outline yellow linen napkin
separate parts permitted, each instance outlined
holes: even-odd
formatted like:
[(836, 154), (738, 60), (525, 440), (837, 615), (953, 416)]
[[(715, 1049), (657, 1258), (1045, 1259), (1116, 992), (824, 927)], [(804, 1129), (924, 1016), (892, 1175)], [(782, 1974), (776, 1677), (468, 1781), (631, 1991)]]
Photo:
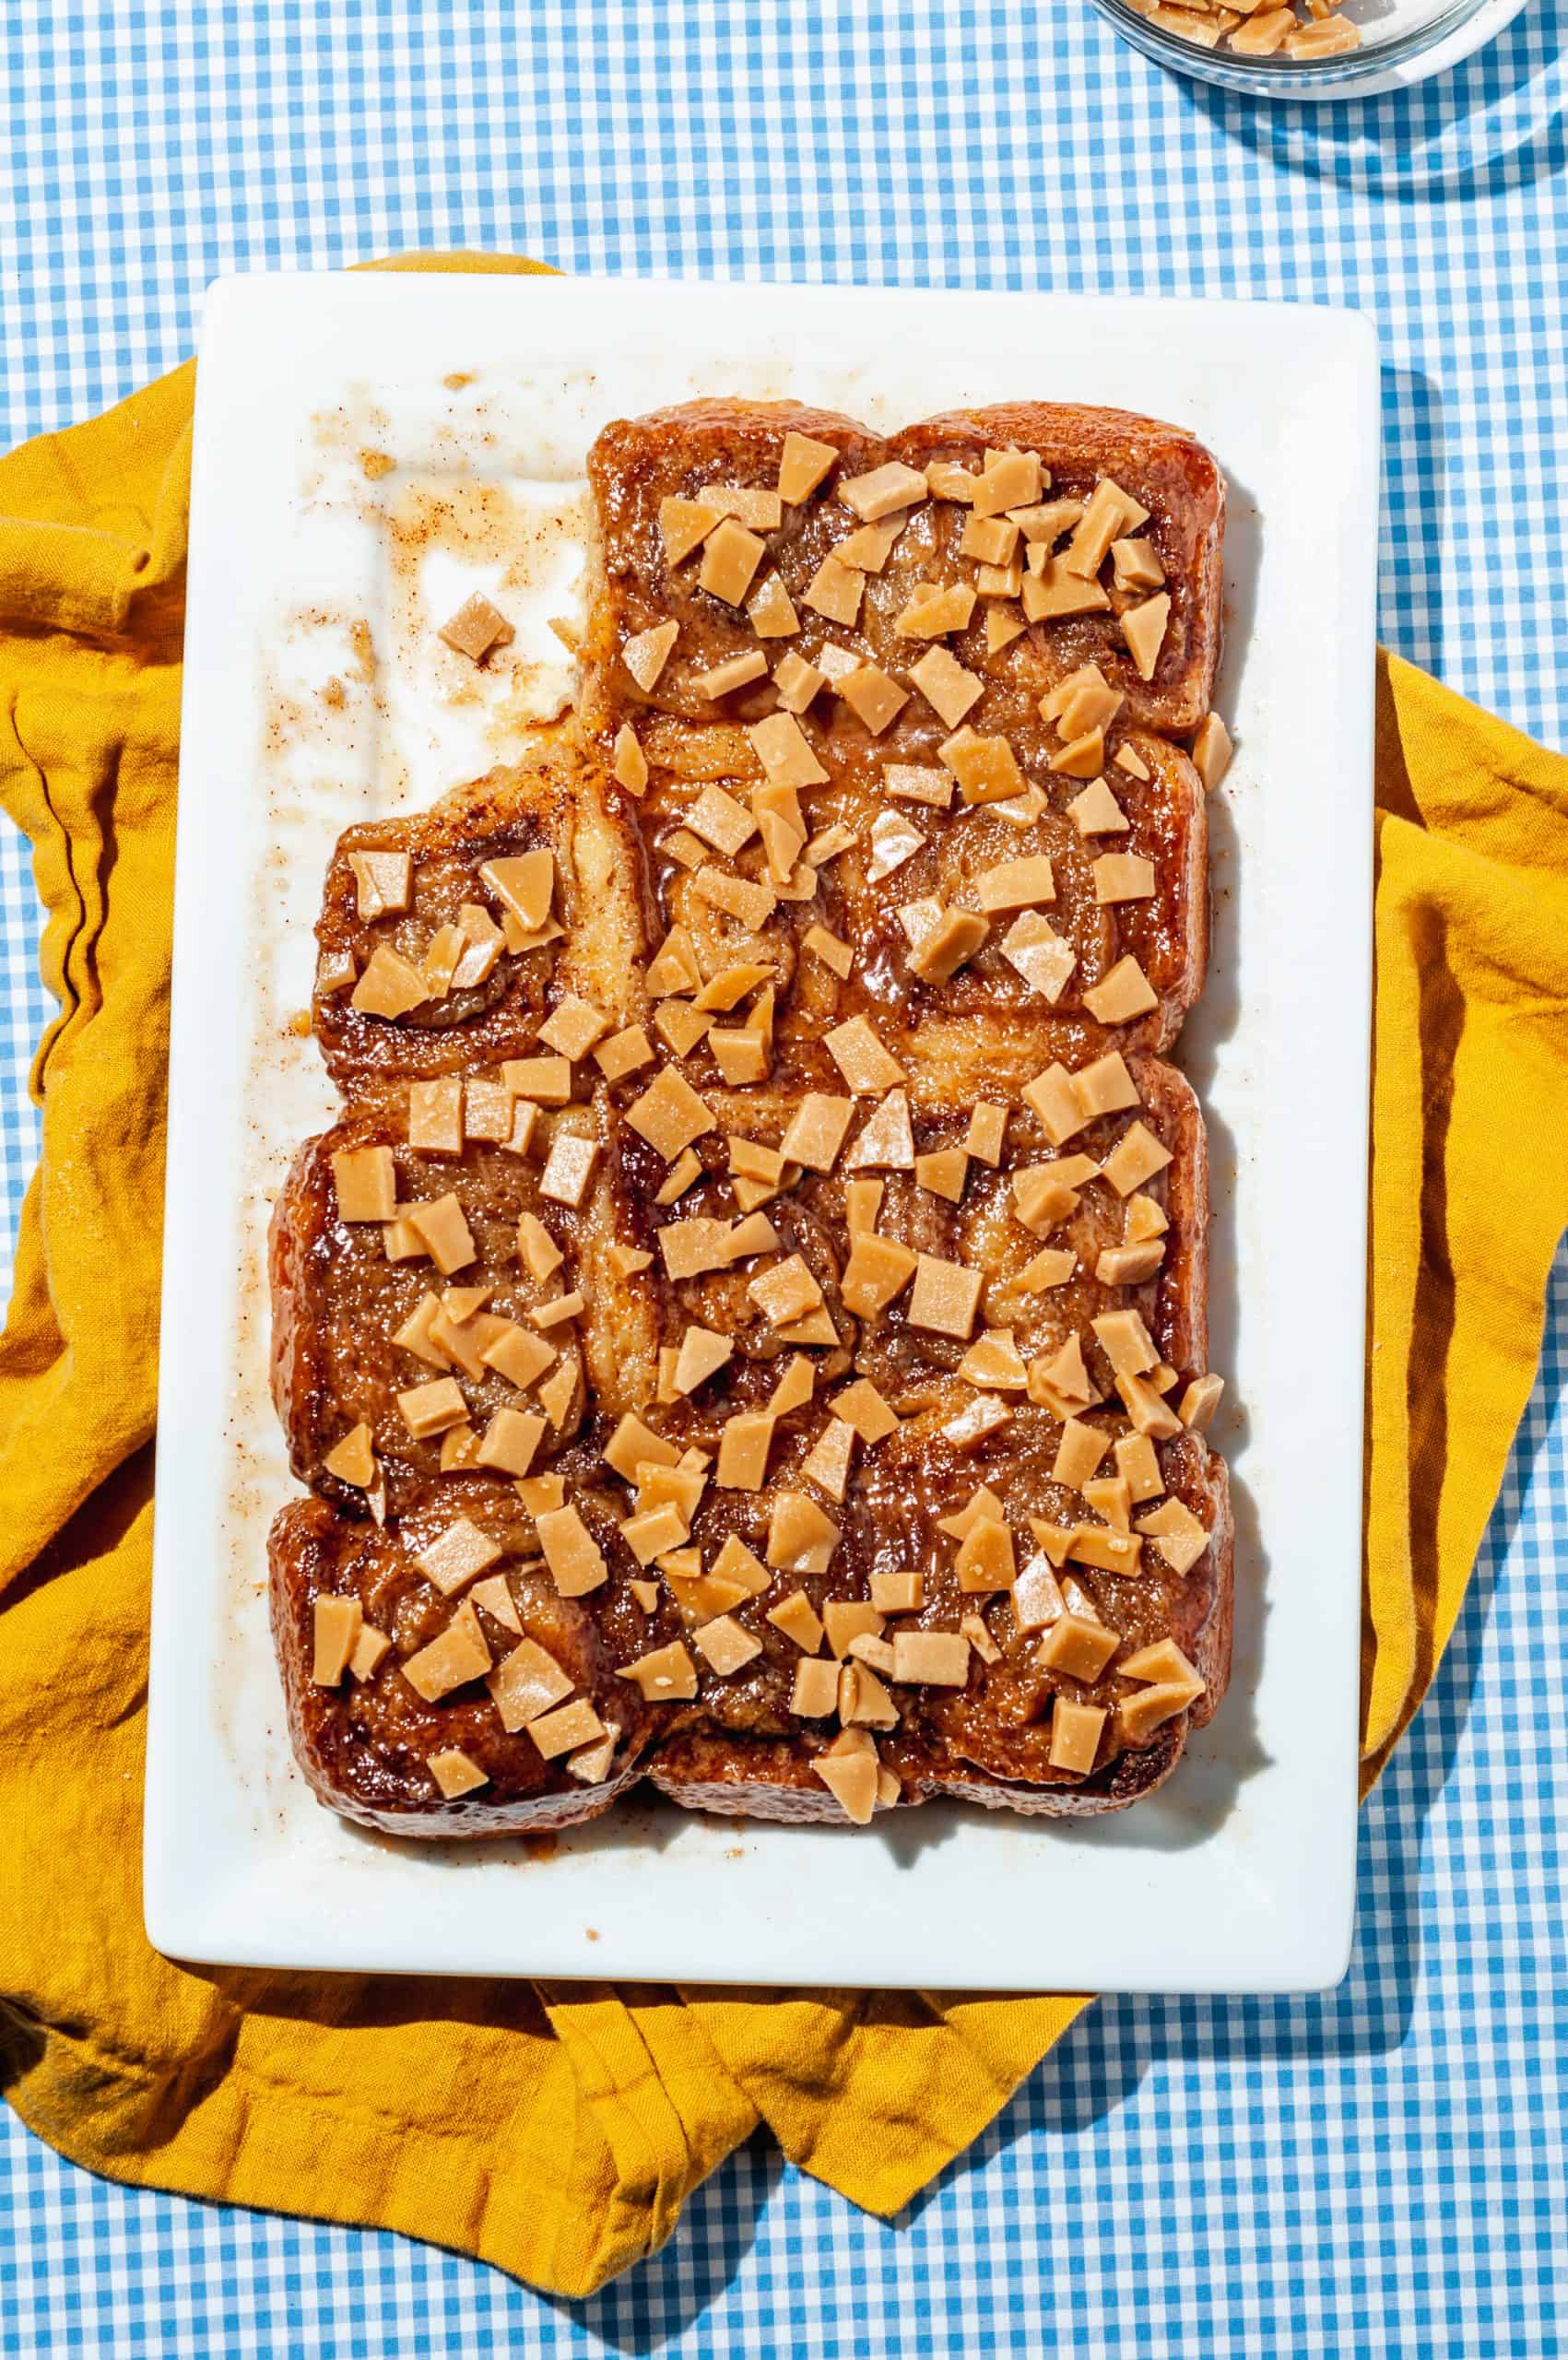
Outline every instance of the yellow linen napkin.
[(1539, 1361), (1548, 1273), (1568, 1220), (1568, 762), (1388, 655), (1381, 660), (1377, 717), (1377, 889), (1363, 1661), (1363, 1795), (1418, 1706), (1450, 1636)]
[[(688, 2193), (761, 2121), (794, 2162), (877, 2212), (894, 2212), (988, 2122), (1089, 2000), (702, 1990), (259, 1974), (177, 1966), (147, 1946), (138, 1892), (171, 891), (192, 371), (186, 368), (100, 419), (0, 459), (0, 799), (35, 843), (47, 980), (63, 1005), (37, 1059), (44, 1155), (24, 1209), (15, 1297), (0, 1351), (0, 2081), (24, 2120), (74, 2160), (120, 2178), (226, 2201), (392, 2227), (469, 2251), (560, 2294), (584, 2295), (666, 2238)], [(1376, 1133), (1366, 1674), (1368, 1782), (1421, 1696), (1450, 1630), (1538, 1356), (1546, 1269), (1568, 1211), (1568, 1144), (1542, 1121), (1568, 1075), (1568, 766), (1390, 659), (1382, 678)], [(407, 267), (527, 269), (502, 257), (428, 256)]]

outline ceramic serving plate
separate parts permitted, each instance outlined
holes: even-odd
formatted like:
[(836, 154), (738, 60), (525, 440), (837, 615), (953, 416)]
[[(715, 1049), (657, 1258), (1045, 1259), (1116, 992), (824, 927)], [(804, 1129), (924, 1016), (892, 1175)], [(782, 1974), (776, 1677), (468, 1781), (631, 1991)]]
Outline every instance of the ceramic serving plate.
[[(198, 376), (179, 838), (145, 1893), (148, 1934), (166, 1953), (232, 1965), (787, 1984), (1275, 1991), (1329, 1986), (1346, 1968), (1352, 1915), (1359, 1638), (1377, 407), (1375, 339), (1362, 316), (1321, 308), (891, 290), (419, 275), (231, 278), (209, 297)], [(434, 1846), (375, 1837), (322, 1810), (292, 1765), (265, 1615), (265, 1531), (293, 1487), (267, 1395), (266, 1218), (289, 1155), (336, 1103), (300, 1019), (310, 999), (313, 916), (332, 842), (352, 821), (417, 808), (514, 750), (519, 731), (570, 699), (572, 670), (550, 621), (580, 609), (585, 568), (584, 454), (606, 420), (701, 393), (792, 396), (849, 410), (882, 431), (947, 407), (1026, 395), (1147, 409), (1198, 432), (1228, 473), (1227, 653), (1218, 699), (1239, 749), (1211, 811), (1215, 930), (1211, 979), (1178, 1051), (1208, 1111), (1213, 1164), (1211, 1359), (1232, 1382), (1215, 1439), (1231, 1460), (1237, 1514), (1235, 1669), (1230, 1694), (1161, 1793), (1123, 1815), (1063, 1824), (936, 1805), (856, 1830), (749, 1825), (635, 1802), (553, 1843)], [(519, 629), (501, 671), (464, 668), (433, 632), (473, 586), (489, 591)]]

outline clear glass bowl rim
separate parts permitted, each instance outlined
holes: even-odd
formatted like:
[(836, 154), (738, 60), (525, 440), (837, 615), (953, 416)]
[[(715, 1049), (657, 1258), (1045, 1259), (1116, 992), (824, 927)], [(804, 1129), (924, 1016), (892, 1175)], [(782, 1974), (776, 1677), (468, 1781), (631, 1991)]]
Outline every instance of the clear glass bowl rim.
[(1126, 0), (1091, 0), (1091, 5), (1127, 40), (1149, 55), (1204, 79), (1244, 87), (1275, 97), (1288, 98), (1291, 86), (1347, 84), (1382, 75), (1401, 63), (1423, 54), (1466, 24), (1488, 4), (1488, 0), (1456, 0), (1419, 25), (1383, 39), (1368, 39), (1354, 52), (1315, 62), (1292, 60), (1282, 56), (1249, 57), (1192, 42), (1154, 24)]

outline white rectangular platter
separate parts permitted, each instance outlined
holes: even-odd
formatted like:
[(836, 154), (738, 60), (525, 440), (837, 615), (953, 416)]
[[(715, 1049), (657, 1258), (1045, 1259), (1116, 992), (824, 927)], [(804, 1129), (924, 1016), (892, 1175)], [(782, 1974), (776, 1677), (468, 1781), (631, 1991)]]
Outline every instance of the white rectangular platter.
[[(850, 1986), (1279, 1991), (1331, 1985), (1349, 1959), (1355, 1847), (1378, 420), (1375, 339), (1360, 315), (1306, 307), (911, 291), (421, 276), (232, 278), (208, 299), (197, 395), (180, 819), (145, 1893), (149, 1937), (171, 1954), (246, 1965)], [(572, 667), (548, 622), (580, 605), (588, 517), (582, 466), (605, 421), (701, 393), (795, 397), (848, 410), (883, 431), (952, 405), (1028, 396), (1147, 409), (1198, 432), (1228, 473), (1227, 653), (1218, 698), (1239, 752), (1211, 807), (1215, 938), (1208, 989), (1178, 1049), (1208, 1112), (1213, 1164), (1211, 1355), (1232, 1386), (1215, 1437), (1231, 1460), (1237, 1509), (1235, 1670), (1229, 1696), (1161, 1793), (1126, 1813), (1073, 1824), (933, 1806), (855, 1831), (749, 1825), (635, 1802), (546, 1847), (405, 1844), (360, 1832), (317, 1805), (291, 1764), (265, 1612), (265, 1528), (293, 1488), (267, 1396), (266, 1218), (294, 1146), (333, 1119), (334, 1097), (297, 1014), (309, 1006), (315, 910), (333, 840), (355, 820), (417, 808), (507, 755), (519, 729), (570, 698)], [(477, 585), (519, 624), (509, 671), (463, 676), (433, 630)]]

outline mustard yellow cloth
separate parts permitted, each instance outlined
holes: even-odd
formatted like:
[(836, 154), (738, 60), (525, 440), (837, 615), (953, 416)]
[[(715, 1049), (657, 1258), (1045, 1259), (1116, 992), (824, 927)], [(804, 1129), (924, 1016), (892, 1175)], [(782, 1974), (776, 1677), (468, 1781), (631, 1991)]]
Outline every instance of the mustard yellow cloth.
[[(556, 2293), (584, 2295), (661, 2244), (691, 2189), (762, 2121), (795, 2162), (875, 2212), (893, 2213), (987, 2123), (1089, 2000), (708, 1990), (259, 1975), (174, 1965), (146, 1944), (138, 1889), (171, 867), (192, 384), (188, 367), (105, 417), (0, 459), (0, 798), (35, 844), (47, 981), (62, 1004), (37, 1058), (43, 1160), (24, 1208), (16, 1288), (0, 1358), (0, 2082), (25, 2121), (76, 2161), (116, 2177), (237, 2202), (393, 2227), (477, 2254)], [(1389, 658), (1381, 675), (1377, 1034), (1365, 1685), (1368, 1784), (1418, 1703), (1451, 1629), (1538, 1357), (1546, 1273), (1568, 1212), (1568, 1127), (1558, 1118), (1568, 1062), (1568, 766)], [(502, 259), (451, 256), (412, 266), (528, 268)]]

